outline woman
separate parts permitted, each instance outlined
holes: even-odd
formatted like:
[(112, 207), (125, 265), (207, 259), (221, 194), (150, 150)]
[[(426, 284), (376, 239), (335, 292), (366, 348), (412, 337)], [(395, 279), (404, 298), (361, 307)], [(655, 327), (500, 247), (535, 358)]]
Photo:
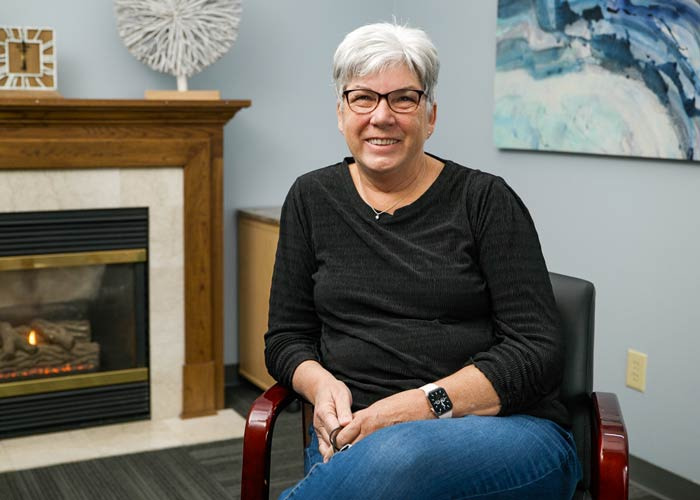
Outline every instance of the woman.
[(557, 398), (561, 375), (562, 351), (556, 307), (536, 231), (525, 206), (502, 179), (425, 153), (424, 144), (435, 128), (437, 108), (434, 95), (439, 65), (436, 50), (423, 31), (389, 24), (363, 26), (347, 35), (335, 53), (333, 73), (338, 95), (337, 118), (352, 156), (342, 162), (301, 176), (293, 185), (284, 204), (270, 302), (269, 330), (266, 335), (266, 363), (271, 374), (314, 404), (312, 442), (305, 454), (306, 477), (281, 498), (365, 498), (369, 499), (472, 498), (570, 498), (581, 474), (565, 410)]

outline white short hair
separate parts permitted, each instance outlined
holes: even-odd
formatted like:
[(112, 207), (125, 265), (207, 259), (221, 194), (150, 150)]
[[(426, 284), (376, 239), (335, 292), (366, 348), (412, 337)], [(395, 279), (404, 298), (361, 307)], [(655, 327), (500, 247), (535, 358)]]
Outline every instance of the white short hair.
[(339, 101), (348, 83), (354, 78), (375, 74), (390, 67), (403, 64), (416, 74), (423, 87), (427, 100), (431, 103), (435, 103), (435, 91), (439, 70), (439, 62), (436, 48), (423, 30), (390, 23), (377, 23), (363, 26), (347, 34), (336, 50), (333, 60), (333, 79)]

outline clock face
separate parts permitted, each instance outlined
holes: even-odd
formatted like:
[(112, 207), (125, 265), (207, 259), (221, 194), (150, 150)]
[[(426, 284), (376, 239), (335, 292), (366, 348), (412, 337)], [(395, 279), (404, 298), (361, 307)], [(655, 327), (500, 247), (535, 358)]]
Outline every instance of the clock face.
[(0, 27), (0, 90), (56, 90), (56, 62), (53, 30), (49, 28), (15, 27)]

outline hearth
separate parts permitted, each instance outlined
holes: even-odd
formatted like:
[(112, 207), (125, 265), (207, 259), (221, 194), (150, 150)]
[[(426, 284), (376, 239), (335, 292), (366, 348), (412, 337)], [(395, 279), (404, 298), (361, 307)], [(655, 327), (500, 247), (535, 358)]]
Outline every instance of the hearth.
[(148, 288), (147, 284), (148, 208), (114, 209), (11, 213), (0, 214), (0, 437), (19, 435), (129, 420), (146, 419), (150, 417), (150, 398), (148, 364)]

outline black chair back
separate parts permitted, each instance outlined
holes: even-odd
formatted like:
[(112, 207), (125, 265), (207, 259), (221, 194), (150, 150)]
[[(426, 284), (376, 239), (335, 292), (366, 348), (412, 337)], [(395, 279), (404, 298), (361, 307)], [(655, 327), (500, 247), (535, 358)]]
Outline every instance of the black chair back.
[(583, 471), (583, 485), (586, 490), (590, 488), (591, 443), (591, 396), (593, 380), (594, 319), (595, 315), (595, 288), (593, 284), (585, 280), (550, 272), (550, 277), (556, 302), (560, 313), (566, 348), (564, 373), (560, 394), (571, 415), (574, 436)]

